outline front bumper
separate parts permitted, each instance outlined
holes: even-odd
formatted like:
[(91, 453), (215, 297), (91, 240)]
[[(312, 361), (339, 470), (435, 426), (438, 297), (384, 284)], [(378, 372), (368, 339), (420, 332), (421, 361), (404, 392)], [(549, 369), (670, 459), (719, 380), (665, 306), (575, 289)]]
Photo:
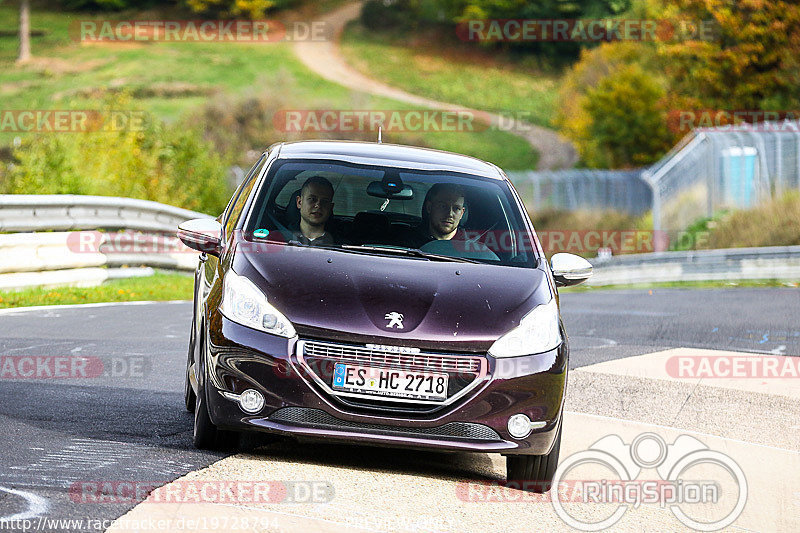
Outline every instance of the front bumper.
[[(304, 438), (409, 448), (543, 455), (551, 450), (562, 411), (566, 380), (568, 349), (566, 343), (551, 352), (502, 360), (486, 357), (485, 375), (464, 394), (449, 404), (413, 412), (401, 411), (348, 403), (330, 394), (297, 358), (297, 339), (285, 339), (246, 328), (214, 312), (209, 323), (207, 358), (204, 364), (209, 369), (205, 383), (210, 417), (215, 424), (223, 428), (238, 430), (258, 430)], [(236, 402), (223, 396), (222, 391), (238, 394), (249, 388), (259, 390), (266, 400), (264, 408), (257, 415), (248, 415), (241, 410)], [(507, 418), (518, 413), (525, 413), (538, 426), (527, 438), (515, 439), (507, 432)]]

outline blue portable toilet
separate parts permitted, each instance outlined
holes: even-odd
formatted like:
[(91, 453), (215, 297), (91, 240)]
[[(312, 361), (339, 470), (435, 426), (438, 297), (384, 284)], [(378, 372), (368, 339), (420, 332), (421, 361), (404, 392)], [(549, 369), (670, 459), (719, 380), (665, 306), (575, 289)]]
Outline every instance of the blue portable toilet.
[(749, 207), (755, 204), (756, 199), (755, 182), (757, 151), (755, 147), (730, 147), (721, 152), (724, 195), (727, 204), (740, 207)]

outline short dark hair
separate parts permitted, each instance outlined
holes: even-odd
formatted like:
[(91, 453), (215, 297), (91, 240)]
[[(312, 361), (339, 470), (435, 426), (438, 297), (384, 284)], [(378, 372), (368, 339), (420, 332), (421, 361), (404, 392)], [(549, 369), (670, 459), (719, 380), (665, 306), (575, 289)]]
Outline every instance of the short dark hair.
[(443, 192), (452, 192), (457, 194), (462, 197), (466, 200), (466, 196), (464, 187), (460, 185), (451, 183), (436, 183), (431, 187), (426, 195), (425, 202), (429, 201), (438, 195)]
[(331, 192), (332, 197), (334, 193), (334, 188), (331, 182), (327, 178), (320, 176), (311, 176), (305, 181), (300, 190), (300, 196), (302, 197), (304, 192), (310, 185), (315, 184), (321, 185), (329, 188)]

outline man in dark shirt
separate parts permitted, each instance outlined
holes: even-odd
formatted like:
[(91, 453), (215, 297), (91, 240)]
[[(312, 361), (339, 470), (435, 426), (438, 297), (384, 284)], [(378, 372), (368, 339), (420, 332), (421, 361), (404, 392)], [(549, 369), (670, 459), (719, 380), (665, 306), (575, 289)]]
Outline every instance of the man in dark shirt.
[(333, 211), (334, 205), (333, 201), (334, 189), (329, 180), (320, 176), (312, 176), (306, 180), (301, 189), (301, 193), (297, 198), (297, 207), (300, 212), (300, 218), (299, 231), (294, 231), (294, 238), (302, 244), (314, 246), (336, 245), (336, 240), (331, 233), (326, 230), (326, 225)]
[(436, 240), (466, 240), (465, 231), (458, 227), (466, 210), (464, 189), (459, 185), (443, 183), (437, 183), (429, 190), (422, 208), (422, 224), (415, 231), (413, 237), (413, 247), (418, 248), (429, 242)]

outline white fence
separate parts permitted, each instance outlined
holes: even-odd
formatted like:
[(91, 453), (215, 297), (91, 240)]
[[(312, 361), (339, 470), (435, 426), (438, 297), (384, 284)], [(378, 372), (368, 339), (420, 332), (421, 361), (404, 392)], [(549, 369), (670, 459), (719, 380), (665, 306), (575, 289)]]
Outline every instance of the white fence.
[(211, 218), (207, 215), (150, 201), (124, 198), (70, 195), (0, 195), (0, 232), (14, 232), (0, 235), (0, 289), (17, 289), (35, 286), (96, 285), (107, 279), (151, 275), (154, 268), (190, 271), (196, 266), (198, 253), (184, 246), (175, 235), (178, 224), (192, 218)]
[(689, 134), (662, 160), (645, 171), (642, 176), (653, 187), (653, 223), (656, 230), (683, 230), (699, 218), (710, 217), (721, 210), (748, 208), (792, 190), (800, 189), (800, 123), (763, 123), (740, 127), (697, 130)]
[(549, 208), (565, 210), (613, 210), (638, 215), (650, 210), (652, 203), (652, 192), (648, 183), (641, 179), (641, 170), (624, 171), (616, 170), (571, 169), (556, 171), (530, 171), (506, 172), (528, 209), (533, 212)]

